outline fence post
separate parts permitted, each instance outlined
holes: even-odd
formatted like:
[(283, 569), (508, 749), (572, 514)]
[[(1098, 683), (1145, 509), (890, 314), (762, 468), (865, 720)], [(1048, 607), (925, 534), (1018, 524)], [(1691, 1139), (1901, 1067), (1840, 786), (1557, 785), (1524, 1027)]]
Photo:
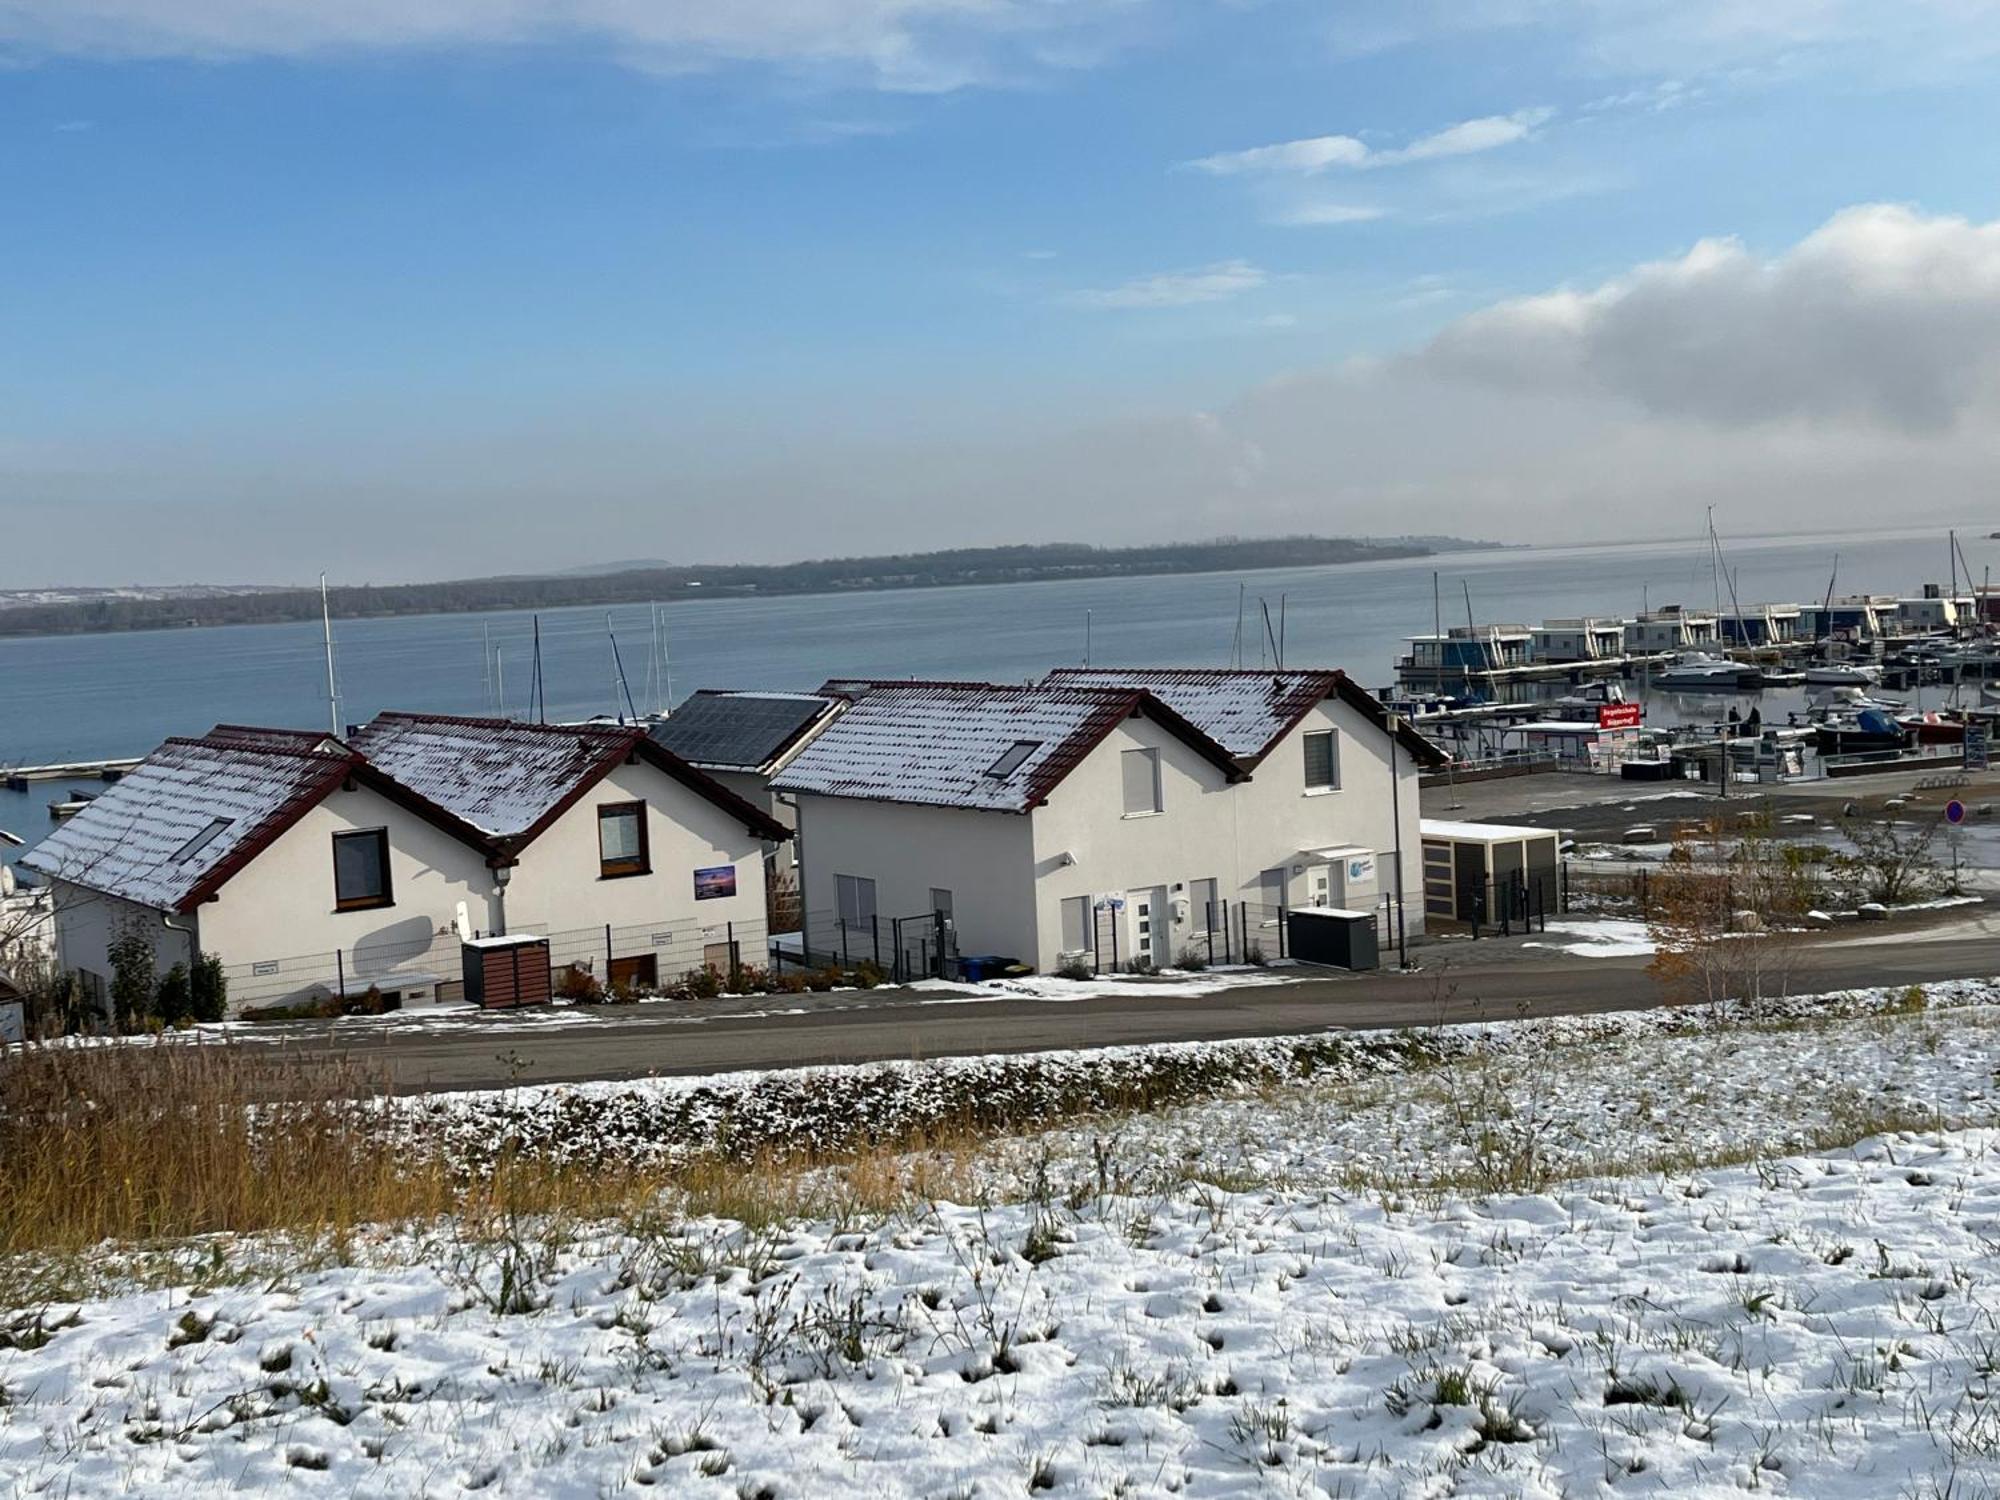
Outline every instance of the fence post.
[(344, 998), (345, 992), (344, 961), (342, 950), (337, 947), (335, 953), (337, 977), (337, 998)]
[(871, 927), (872, 957), (875, 968), (880, 969), (879, 914), (871, 913)]
[(1208, 964), (1212, 967), (1214, 963), (1213, 931), (1214, 925), (1214, 902), (1205, 902), (1204, 932)]
[(842, 967), (851, 967), (849, 952), (847, 922), (844, 916), (838, 919), (841, 947)]
[(950, 932), (950, 920), (943, 911), (935, 911), (932, 916), (936, 958), (933, 965), (928, 952), (925, 956), (926, 977), (943, 978), (946, 964), (947, 944)]
[(725, 937), (729, 960), (729, 978), (732, 990), (740, 986), (741, 970), (740, 954), (733, 932), (733, 920), (725, 922)]
[(612, 930), (612, 926), (607, 922), (604, 929), (605, 939), (606, 966), (604, 981), (607, 988), (612, 981), (612, 968), (614, 960)]
[(1224, 939), (1224, 964), (1235, 962), (1231, 952), (1232, 946), (1232, 935), (1229, 923), (1229, 904), (1226, 898), (1220, 901), (1221, 913), (1221, 922)]
[(1288, 912), (1284, 904), (1280, 903), (1278, 910), (1278, 951), (1280, 959), (1288, 957), (1287, 945), (1288, 941)]

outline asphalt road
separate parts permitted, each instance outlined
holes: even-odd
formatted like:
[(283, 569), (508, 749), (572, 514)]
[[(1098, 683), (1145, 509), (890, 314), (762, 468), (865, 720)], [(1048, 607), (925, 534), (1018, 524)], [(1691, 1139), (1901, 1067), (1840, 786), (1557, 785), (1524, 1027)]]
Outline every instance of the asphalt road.
[[(869, 994), (771, 998), (762, 1008), (739, 1001), (702, 1008), (652, 1005), (601, 1011), (389, 1020), (291, 1031), (283, 1045), (309, 1053), (340, 1052), (385, 1078), (396, 1092), (711, 1073), (729, 1070), (1304, 1033), (1328, 1029), (1418, 1026), (1454, 1021), (1609, 1012), (1666, 1003), (1643, 958), (1582, 959), (1499, 940), (1426, 951), (1424, 971), (1304, 978), (1189, 997), (1163, 985), (1158, 993), (1057, 1001), (1016, 998), (949, 1000), (934, 993), (883, 990)], [(2000, 937), (1983, 935), (1964, 939), (1817, 943), (1801, 951), (1790, 985), (1794, 993), (2000, 975)]]

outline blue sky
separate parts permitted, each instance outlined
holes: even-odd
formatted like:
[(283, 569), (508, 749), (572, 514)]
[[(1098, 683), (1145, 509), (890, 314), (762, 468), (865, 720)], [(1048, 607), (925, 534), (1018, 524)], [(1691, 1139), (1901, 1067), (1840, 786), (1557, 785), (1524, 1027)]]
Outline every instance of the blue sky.
[[(1979, 349), (1898, 351), (1890, 362), (1948, 411), (1800, 398), (1744, 419), (1663, 398), (1652, 374), (1604, 379), (1704, 317), (1694, 308), (1652, 326), (1648, 349), (1571, 355), (1525, 426), (1582, 450), (1566, 471), (1457, 366), (1430, 368), (1522, 297), (1596, 287), (1629, 312), (1631, 277), (1708, 239), (1734, 238), (1769, 328), (1795, 328), (1828, 278), (1785, 260), (1856, 205), (1908, 206), (1840, 240), (1842, 286), (1925, 253), (1965, 280), (1913, 323), (1984, 327), (2000, 172), (1999, 8), (1972, 0), (1889, 8), (1823, 0), (1772, 0), (1748, 23), (1731, 5), (1484, 0), (1455, 5), (855, 0), (640, 3), (449, 0), (323, 7), (303, 0), (0, 0), (0, 307), (0, 513), (11, 512), (0, 585), (172, 577), (426, 576), (630, 556), (762, 557), (1013, 539), (1160, 540), (1225, 532), (1450, 530), (1563, 537), (1681, 531), (1658, 507), (1763, 498), (1799, 524), (1852, 520), (1892, 474), (1940, 515), (1972, 504), (1990, 372)], [(1870, 331), (1907, 324), (1848, 286), (1835, 359), (1881, 361)], [(1634, 485), (1619, 456), (1672, 456), (1655, 488)], [(51, 549), (81, 532), (106, 538), (94, 558)], [(1525, 400), (1485, 350), (1480, 380)]]

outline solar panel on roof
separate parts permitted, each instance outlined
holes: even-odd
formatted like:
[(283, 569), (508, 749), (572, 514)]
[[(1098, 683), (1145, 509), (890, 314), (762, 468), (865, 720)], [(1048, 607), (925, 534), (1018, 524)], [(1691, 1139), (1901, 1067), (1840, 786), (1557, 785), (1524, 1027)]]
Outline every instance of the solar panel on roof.
[(655, 742), (695, 765), (751, 770), (767, 765), (830, 708), (825, 699), (808, 695), (732, 693), (695, 693), (670, 715), (650, 730)]

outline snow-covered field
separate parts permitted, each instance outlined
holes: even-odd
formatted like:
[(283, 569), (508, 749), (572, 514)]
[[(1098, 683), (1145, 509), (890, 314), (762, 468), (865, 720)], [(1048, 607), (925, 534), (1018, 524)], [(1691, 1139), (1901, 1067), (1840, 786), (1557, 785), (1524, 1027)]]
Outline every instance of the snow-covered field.
[(1747, 1491), (1838, 1500), (1939, 1500), (2000, 1494), (1999, 1010), (1987, 985), (1849, 998), (1835, 1018), (1701, 1026), (1688, 1017), (1496, 1025), (1459, 1035), (1444, 1064), (1399, 1074), (1388, 1059), (1151, 1115), (1109, 1117), (994, 1141), (954, 1203), (761, 1227), (663, 1213), (641, 1224), (382, 1233), (331, 1266), (286, 1268), (276, 1246), (189, 1246), (171, 1283), (0, 1314), (0, 1494), (297, 1494), (598, 1496), (644, 1490), (698, 1496), (1737, 1496)]

